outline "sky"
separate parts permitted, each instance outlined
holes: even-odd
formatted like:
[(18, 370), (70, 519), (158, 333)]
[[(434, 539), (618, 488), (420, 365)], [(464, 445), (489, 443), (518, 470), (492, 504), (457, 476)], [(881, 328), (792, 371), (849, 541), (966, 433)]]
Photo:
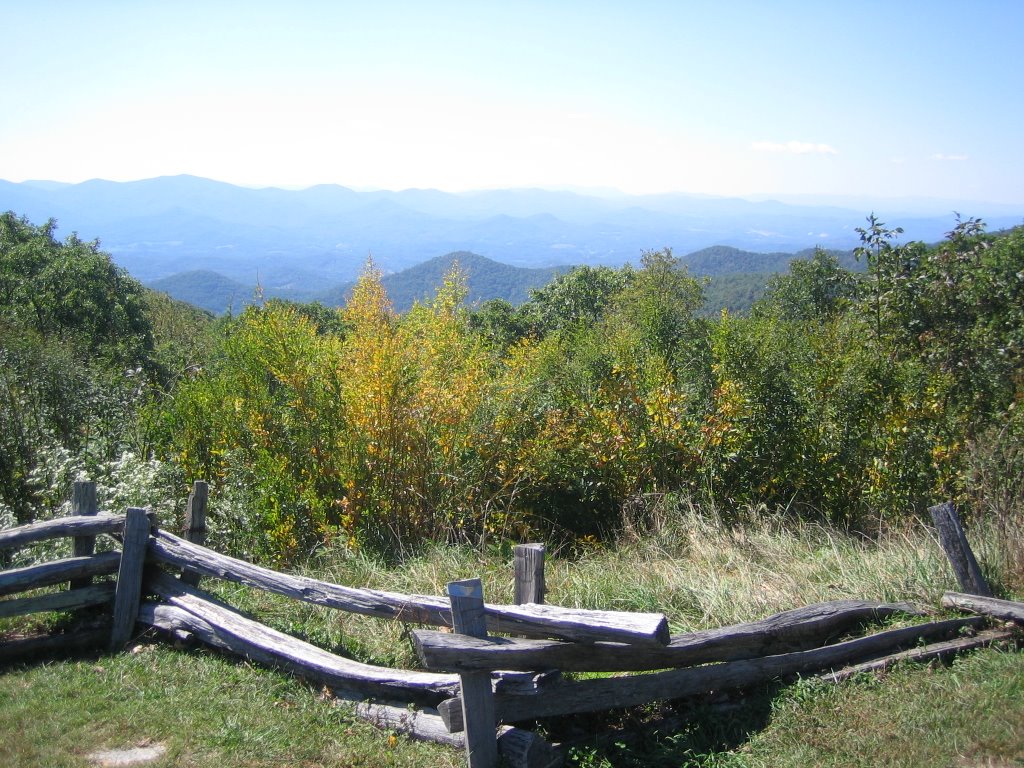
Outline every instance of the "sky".
[(4, 105), (0, 110), (0, 179), (80, 182), (94, 177), (122, 181), (186, 173), (248, 186), (302, 187), (326, 183), (358, 188), (464, 190), (521, 187), (726, 195), (920, 197), (1024, 204), (1024, 3), (1020, 0), (945, 0), (714, 2), (585, 1), (261, 2), (0, 0)]

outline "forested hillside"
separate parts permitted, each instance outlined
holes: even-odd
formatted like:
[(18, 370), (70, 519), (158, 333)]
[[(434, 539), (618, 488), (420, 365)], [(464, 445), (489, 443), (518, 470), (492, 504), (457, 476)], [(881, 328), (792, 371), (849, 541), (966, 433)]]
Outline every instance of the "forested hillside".
[(0, 512), (21, 521), (46, 513), (63, 476), (85, 470), (146, 498), (182, 498), (194, 478), (213, 482), (212, 535), (228, 550), (276, 562), (302, 558), (328, 539), (397, 557), (431, 540), (489, 542), (538, 536), (571, 544), (613, 535), (625, 525), (643, 526), (663, 495), (681, 496), (727, 514), (779, 513), (872, 530), (911, 519), (939, 499), (954, 498), (975, 515), (1006, 515), (1020, 497), (1024, 336), (1024, 229), (988, 234), (976, 219), (957, 220), (939, 245), (907, 242), (872, 216), (861, 230), (854, 271), (829, 252), (816, 251), (773, 278), (748, 315), (701, 314), (707, 288), (668, 250), (646, 252), (637, 267), (580, 267), (556, 278), (518, 306), (500, 299), (469, 308), (465, 275), (452, 270), (434, 296), (405, 313), (396, 313), (381, 274), (368, 265), (342, 309), (272, 300), (217, 320), (141, 288), (93, 244), (53, 238), (53, 229), (5, 213), (0, 234), (0, 410), (4, 423), (0, 460)]
[[(468, 251), (457, 251), (428, 261), (400, 272), (384, 275), (382, 282), (395, 310), (402, 313), (411, 309), (414, 303), (429, 301), (443, 284), (448, 272), (457, 267), (465, 276), (465, 302), (471, 306), (493, 299), (499, 299), (518, 305), (526, 301), (532, 289), (541, 288), (559, 274), (567, 271), (570, 267), (532, 268), (516, 267), (494, 261)], [(340, 306), (346, 303), (355, 283), (341, 286), (325, 294), (318, 295), (315, 300), (330, 306)]]
[[(408, 311), (416, 301), (422, 302), (433, 296), (456, 261), (466, 276), (466, 303), (473, 306), (496, 298), (518, 305), (528, 300), (531, 290), (544, 286), (556, 276), (569, 270), (570, 266), (539, 268), (518, 267), (498, 262), (468, 251), (458, 251), (434, 258), (404, 270), (383, 275), (382, 279), (396, 312)], [(709, 277), (705, 295), (704, 314), (717, 315), (722, 308), (746, 313), (763, 292), (771, 275), (786, 272), (791, 260), (810, 257), (814, 249), (793, 253), (757, 253), (724, 246), (715, 246), (683, 256), (680, 260), (694, 275)], [(209, 270), (194, 270), (151, 281), (147, 286), (217, 314), (240, 311), (246, 306), (270, 298), (321, 303), (328, 306), (342, 306), (347, 300), (355, 282), (346, 282), (324, 290), (298, 290), (291, 287), (265, 286), (256, 282), (246, 285)], [(843, 266), (853, 269), (864, 268), (854, 260), (852, 251), (836, 251), (835, 255)]]

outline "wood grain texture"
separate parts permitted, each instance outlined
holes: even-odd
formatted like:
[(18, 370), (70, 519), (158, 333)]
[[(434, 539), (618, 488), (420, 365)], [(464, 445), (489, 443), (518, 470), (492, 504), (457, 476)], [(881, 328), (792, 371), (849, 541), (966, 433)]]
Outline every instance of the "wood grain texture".
[[(646, 674), (557, 683), (548, 688), (543, 696), (524, 696), (495, 695), (496, 716), (499, 722), (515, 722), (528, 719), (620, 708), (762, 684), (768, 681), (845, 666), (864, 658), (893, 652), (924, 640), (934, 640), (954, 636), (966, 629), (979, 629), (986, 620), (980, 617), (970, 617), (886, 631), (820, 648), (777, 655)], [(453, 721), (450, 726), (457, 729), (459, 724)]]
[(1024, 603), (1005, 600), (989, 597), (951, 592), (945, 592), (940, 603), (945, 607), (958, 609), (1020, 623), (1024, 623)]
[[(496, 768), (498, 761), (494, 700), (489, 671), (475, 672), (471, 671), (460, 673), (460, 682), (466, 753), (469, 768)], [(463, 581), (450, 582), (447, 587), (453, 617), (454, 631), (476, 639), (487, 639), (487, 627), (482, 582), (477, 578)]]
[(940, 543), (950, 563), (962, 591), (987, 597), (992, 597), (990, 588), (982, 573), (967, 539), (954, 505), (950, 502), (929, 507), (929, 512), (938, 531)]
[[(71, 511), (73, 516), (94, 517), (98, 512), (96, 483), (87, 481), (74, 481), (73, 488)], [(72, 557), (91, 556), (95, 550), (95, 535), (76, 536), (72, 543)], [(70, 581), (70, 588), (86, 587), (92, 582), (90, 576), (80, 579)]]
[(84, 587), (61, 591), (32, 597), (4, 600), (0, 601), (0, 618), (18, 616), (41, 612), (77, 610), (82, 608), (107, 604), (112, 604), (116, 585), (112, 582), (104, 582)]
[[(209, 491), (208, 484), (203, 481), (195, 481), (187, 502), (184, 537), (187, 541), (199, 545), (205, 545), (207, 531), (206, 518)], [(198, 586), (200, 578), (198, 573), (187, 569), (182, 571), (180, 579), (193, 586)]]
[(545, 576), (545, 546), (539, 543), (519, 544), (514, 549), (514, 602), (518, 605), (533, 603), (538, 604), (544, 603), (546, 591)]
[(926, 645), (887, 655), (821, 675), (820, 679), (828, 682), (839, 683), (863, 673), (884, 671), (901, 662), (922, 662), (936, 660), (945, 660), (967, 651), (990, 646), (998, 642), (1011, 640), (1014, 636), (1013, 630), (1001, 629), (993, 629), (980, 632), (976, 636), (960, 638)]
[(427, 669), (470, 670), (525, 670), (558, 669), (565, 671), (638, 671), (698, 665), (711, 662), (751, 658), (813, 648), (865, 621), (878, 620), (900, 613), (915, 614), (921, 613), (911, 605), (845, 600), (807, 606), (777, 614), (763, 620), (673, 636), (668, 646), (634, 646), (612, 643), (577, 644), (555, 641), (493, 637), (482, 639), (428, 630), (413, 630), (413, 637), (421, 661)]
[(119, 552), (109, 551), (88, 557), (70, 558), (0, 572), (0, 595), (4, 595), (55, 584), (86, 576), (108, 575), (117, 572), (121, 557)]
[(146, 558), (147, 544), (150, 532), (150, 522), (144, 509), (140, 508), (129, 508), (126, 515), (123, 540), (123, 546), (115, 593), (110, 645), (112, 651), (121, 650), (128, 642), (134, 629), (139, 610), (144, 566)]
[(165, 606), (145, 604), (141, 614), (145, 622), (165, 629), (190, 631), (208, 644), (264, 664), (275, 666), (343, 690), (355, 690), (365, 695), (435, 704), (458, 691), (458, 679), (455, 675), (397, 670), (365, 664), (338, 656), (318, 647), (263, 625), (209, 599), (207, 595), (158, 569), (148, 573), (147, 587), (170, 603)]
[(0, 549), (14, 548), (40, 541), (69, 536), (78, 537), (92, 537), (101, 533), (117, 533), (123, 530), (125, 514), (98, 513), (95, 517), (67, 517), (33, 523), (6, 530), (0, 532)]
[[(436, 709), (430, 708), (414, 709), (404, 706), (361, 701), (351, 702), (354, 714), (380, 728), (398, 732), (417, 740), (430, 741), (461, 749), (465, 747), (464, 733), (449, 733)], [(502, 726), (498, 731), (497, 742), (498, 752), (504, 764), (510, 768), (552, 768), (562, 764), (563, 758), (560, 750), (538, 734), (509, 726)]]
[[(444, 597), (404, 594), (342, 586), (305, 577), (281, 573), (217, 553), (160, 530), (151, 537), (149, 548), (152, 560), (309, 602), (363, 615), (436, 626), (452, 626), (450, 605)], [(534, 637), (556, 637), (580, 641), (607, 641), (643, 644), (666, 644), (670, 638), (665, 615), (564, 608), (544, 605), (507, 606), (503, 605), (485, 605), (488, 631), (518, 634)]]

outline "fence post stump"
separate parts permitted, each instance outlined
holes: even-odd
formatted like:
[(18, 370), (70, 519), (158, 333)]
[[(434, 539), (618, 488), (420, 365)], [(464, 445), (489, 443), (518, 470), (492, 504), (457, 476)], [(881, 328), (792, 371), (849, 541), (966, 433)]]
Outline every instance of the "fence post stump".
[[(192, 492), (189, 494), (186, 514), (184, 538), (190, 542), (201, 545), (205, 544), (207, 530), (206, 523), (206, 515), (208, 499), (208, 484), (204, 481), (194, 481)], [(195, 572), (183, 569), (179, 580), (193, 586), (198, 586), (200, 575)]]
[[(87, 481), (74, 481), (71, 505), (71, 515), (76, 516), (95, 516), (98, 510), (97, 499), (97, 487), (95, 482)], [(79, 536), (72, 539), (72, 557), (90, 556), (94, 553), (96, 536)], [(89, 586), (92, 581), (91, 577), (83, 577), (83, 578), (70, 581), (70, 589)]]
[(116, 586), (110, 647), (112, 651), (120, 651), (130, 639), (139, 612), (143, 572), (150, 529), (150, 522), (145, 509), (138, 508), (128, 508), (124, 531), (122, 552)]
[[(498, 761), (495, 709), (490, 671), (460, 673), (461, 698), (465, 728), (465, 743), (469, 768), (496, 768)], [(482, 638), (487, 636), (482, 584), (480, 578), (448, 583), (447, 589), (451, 604), (454, 628), (456, 633)]]
[(946, 502), (929, 508), (929, 512), (938, 531), (940, 543), (952, 566), (962, 592), (992, 598), (992, 593), (984, 577), (968, 542), (955, 508), (952, 502)]
[(545, 597), (545, 545), (540, 543), (518, 544), (514, 549), (514, 571), (515, 575), (514, 596), (514, 604), (521, 605), (530, 603), (543, 604)]

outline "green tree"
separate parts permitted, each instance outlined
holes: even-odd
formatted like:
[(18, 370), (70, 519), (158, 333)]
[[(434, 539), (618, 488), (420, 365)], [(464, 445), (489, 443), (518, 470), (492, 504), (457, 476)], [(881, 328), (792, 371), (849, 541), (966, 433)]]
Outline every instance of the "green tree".
[(856, 276), (840, 266), (838, 257), (818, 247), (811, 259), (795, 259), (790, 262), (788, 274), (775, 275), (770, 278), (764, 295), (754, 306), (753, 315), (763, 317), (773, 317), (784, 320), (818, 321), (833, 317), (844, 309), (856, 295)]
[(530, 326), (523, 313), (517, 310), (511, 303), (504, 299), (493, 299), (482, 303), (469, 317), (469, 327), (476, 333), (483, 337), (491, 348), (503, 352), (512, 344), (526, 337), (530, 331)]
[(146, 289), (113, 264), (96, 242), (83, 242), (74, 234), (59, 242), (55, 237), (56, 221), (37, 226), (9, 211), (0, 215), (0, 434), (0, 501), (13, 509), (20, 523), (31, 519), (37, 511), (41, 481), (33, 476), (42, 455), (57, 448), (84, 452), (96, 459), (109, 458), (123, 444), (134, 421), (132, 415), (150, 376), (154, 374), (152, 329), (146, 310)]
[(61, 242), (54, 237), (56, 222), (52, 219), (40, 226), (34, 226), (25, 218), (8, 212), (0, 215), (0, 312), (15, 324), (44, 337), (65, 339), (81, 345), (83, 354), (102, 357), (119, 366), (146, 365), (153, 345), (152, 330), (146, 313), (145, 288), (113, 263), (109, 255), (99, 250), (99, 241), (83, 242), (74, 233)]
[(603, 266), (579, 266), (553, 280), (541, 289), (531, 291), (531, 300), (521, 307), (519, 313), (523, 323), (538, 335), (544, 335), (553, 331), (569, 329), (579, 324), (592, 324), (599, 320), (612, 305), (617, 297), (634, 279), (636, 273), (629, 266), (618, 269)]

